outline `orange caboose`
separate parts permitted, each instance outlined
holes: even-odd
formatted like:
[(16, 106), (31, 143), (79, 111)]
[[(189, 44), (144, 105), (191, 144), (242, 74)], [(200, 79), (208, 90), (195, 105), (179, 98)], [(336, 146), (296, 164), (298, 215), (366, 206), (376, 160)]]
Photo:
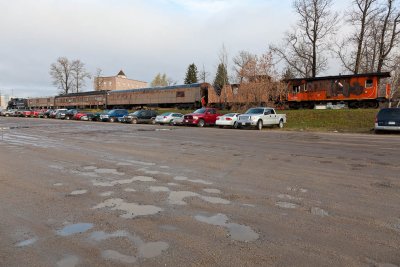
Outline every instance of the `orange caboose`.
[(287, 80), (288, 88), (288, 96), (287, 100), (290, 108), (312, 108), (317, 104), (325, 104), (329, 102), (333, 104), (340, 103), (345, 103), (351, 108), (377, 108), (380, 102), (384, 102), (388, 100), (390, 93), (390, 86), (387, 79), (391, 76), (388, 71), (383, 73), (374, 73), (347, 75), (332, 76), (311, 78), (295, 79)]

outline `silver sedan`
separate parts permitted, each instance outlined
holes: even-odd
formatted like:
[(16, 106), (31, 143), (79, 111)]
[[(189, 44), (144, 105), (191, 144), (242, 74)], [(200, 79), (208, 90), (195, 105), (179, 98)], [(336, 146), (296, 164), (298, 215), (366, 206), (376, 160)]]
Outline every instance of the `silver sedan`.
[(175, 125), (177, 121), (183, 120), (183, 117), (184, 115), (180, 113), (167, 112), (160, 115), (156, 116), (155, 122), (162, 125), (165, 124)]

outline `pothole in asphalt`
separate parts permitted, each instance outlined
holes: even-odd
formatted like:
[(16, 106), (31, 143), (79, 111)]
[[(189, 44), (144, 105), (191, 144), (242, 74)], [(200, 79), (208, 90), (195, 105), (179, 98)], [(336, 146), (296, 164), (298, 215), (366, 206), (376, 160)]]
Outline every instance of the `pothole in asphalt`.
[(257, 233), (248, 226), (235, 223), (228, 223), (229, 218), (226, 215), (222, 214), (216, 214), (216, 215), (209, 217), (200, 215), (196, 215), (195, 218), (198, 221), (209, 224), (224, 227), (228, 229), (230, 237), (234, 240), (238, 241), (247, 242), (252, 242), (258, 239), (259, 238), (259, 234)]
[(71, 256), (67, 256), (56, 263), (56, 266), (59, 267), (75, 267), (79, 262), (79, 258), (77, 256), (69, 255)]
[(287, 202), (276, 202), (276, 206), (283, 208), (290, 209), (294, 209), (298, 207), (298, 205), (293, 203)]
[(68, 236), (79, 233), (83, 233), (89, 230), (93, 227), (93, 224), (89, 223), (78, 223), (76, 224), (68, 225), (63, 228), (64, 229), (58, 230), (57, 231), (57, 235), (64, 236)]
[(123, 201), (125, 200), (121, 199), (109, 199), (101, 203), (96, 206), (92, 208), (94, 209), (109, 208), (112, 210), (120, 210), (125, 212), (124, 214), (120, 215), (120, 217), (129, 219), (141, 216), (153, 215), (163, 211), (163, 209), (152, 205), (140, 205), (136, 203), (128, 203)]
[(36, 238), (30, 238), (32, 239), (25, 240), (20, 242), (15, 245), (17, 247), (22, 247), (29, 246), (35, 243), (38, 239)]
[(117, 251), (111, 250), (106, 250), (102, 252), (102, 257), (106, 259), (115, 261), (119, 261), (123, 263), (131, 264), (136, 262), (136, 257), (122, 254)]

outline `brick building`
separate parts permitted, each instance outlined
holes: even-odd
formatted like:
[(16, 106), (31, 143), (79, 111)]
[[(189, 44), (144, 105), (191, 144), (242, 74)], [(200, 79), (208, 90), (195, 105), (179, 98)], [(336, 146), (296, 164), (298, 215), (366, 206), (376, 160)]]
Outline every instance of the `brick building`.
[(136, 80), (128, 79), (122, 70), (115, 76), (107, 77), (95, 77), (94, 82), (94, 90), (98, 91), (101, 90), (114, 90), (135, 89), (144, 88), (148, 87), (148, 83), (146, 82)]

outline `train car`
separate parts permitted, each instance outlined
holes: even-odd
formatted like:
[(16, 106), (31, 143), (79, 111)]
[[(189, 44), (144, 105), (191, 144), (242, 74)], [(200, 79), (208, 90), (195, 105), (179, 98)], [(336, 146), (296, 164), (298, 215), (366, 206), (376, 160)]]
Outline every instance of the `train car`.
[(380, 103), (388, 100), (390, 93), (390, 86), (387, 79), (391, 76), (388, 71), (383, 73), (374, 73), (347, 75), (332, 76), (322, 77), (287, 80), (288, 88), (288, 95), (287, 100), (289, 107), (293, 109), (302, 108), (314, 108), (314, 105), (332, 103), (332, 104), (341, 103), (346, 103), (349, 108), (377, 108)]
[(38, 97), (36, 98), (28, 98), (27, 100), (27, 104), (29, 109), (46, 109), (53, 108), (54, 106), (54, 97)]
[(208, 91), (211, 85), (207, 83), (195, 83), (197, 84), (179, 85), (163, 87), (144, 88), (140, 89), (122, 90), (109, 91), (107, 95), (107, 106), (112, 107), (120, 107), (131, 108), (141, 106), (173, 107), (189, 108), (190, 107), (197, 107), (201, 105), (201, 99), (204, 98), (207, 102), (208, 95)]
[(75, 93), (61, 95), (54, 97), (54, 106), (58, 108), (102, 108), (107, 106), (107, 95), (109, 91), (104, 90), (102, 91), (94, 91)]
[(27, 99), (23, 98), (12, 98), (8, 103), (7, 109), (26, 109), (28, 108)]

